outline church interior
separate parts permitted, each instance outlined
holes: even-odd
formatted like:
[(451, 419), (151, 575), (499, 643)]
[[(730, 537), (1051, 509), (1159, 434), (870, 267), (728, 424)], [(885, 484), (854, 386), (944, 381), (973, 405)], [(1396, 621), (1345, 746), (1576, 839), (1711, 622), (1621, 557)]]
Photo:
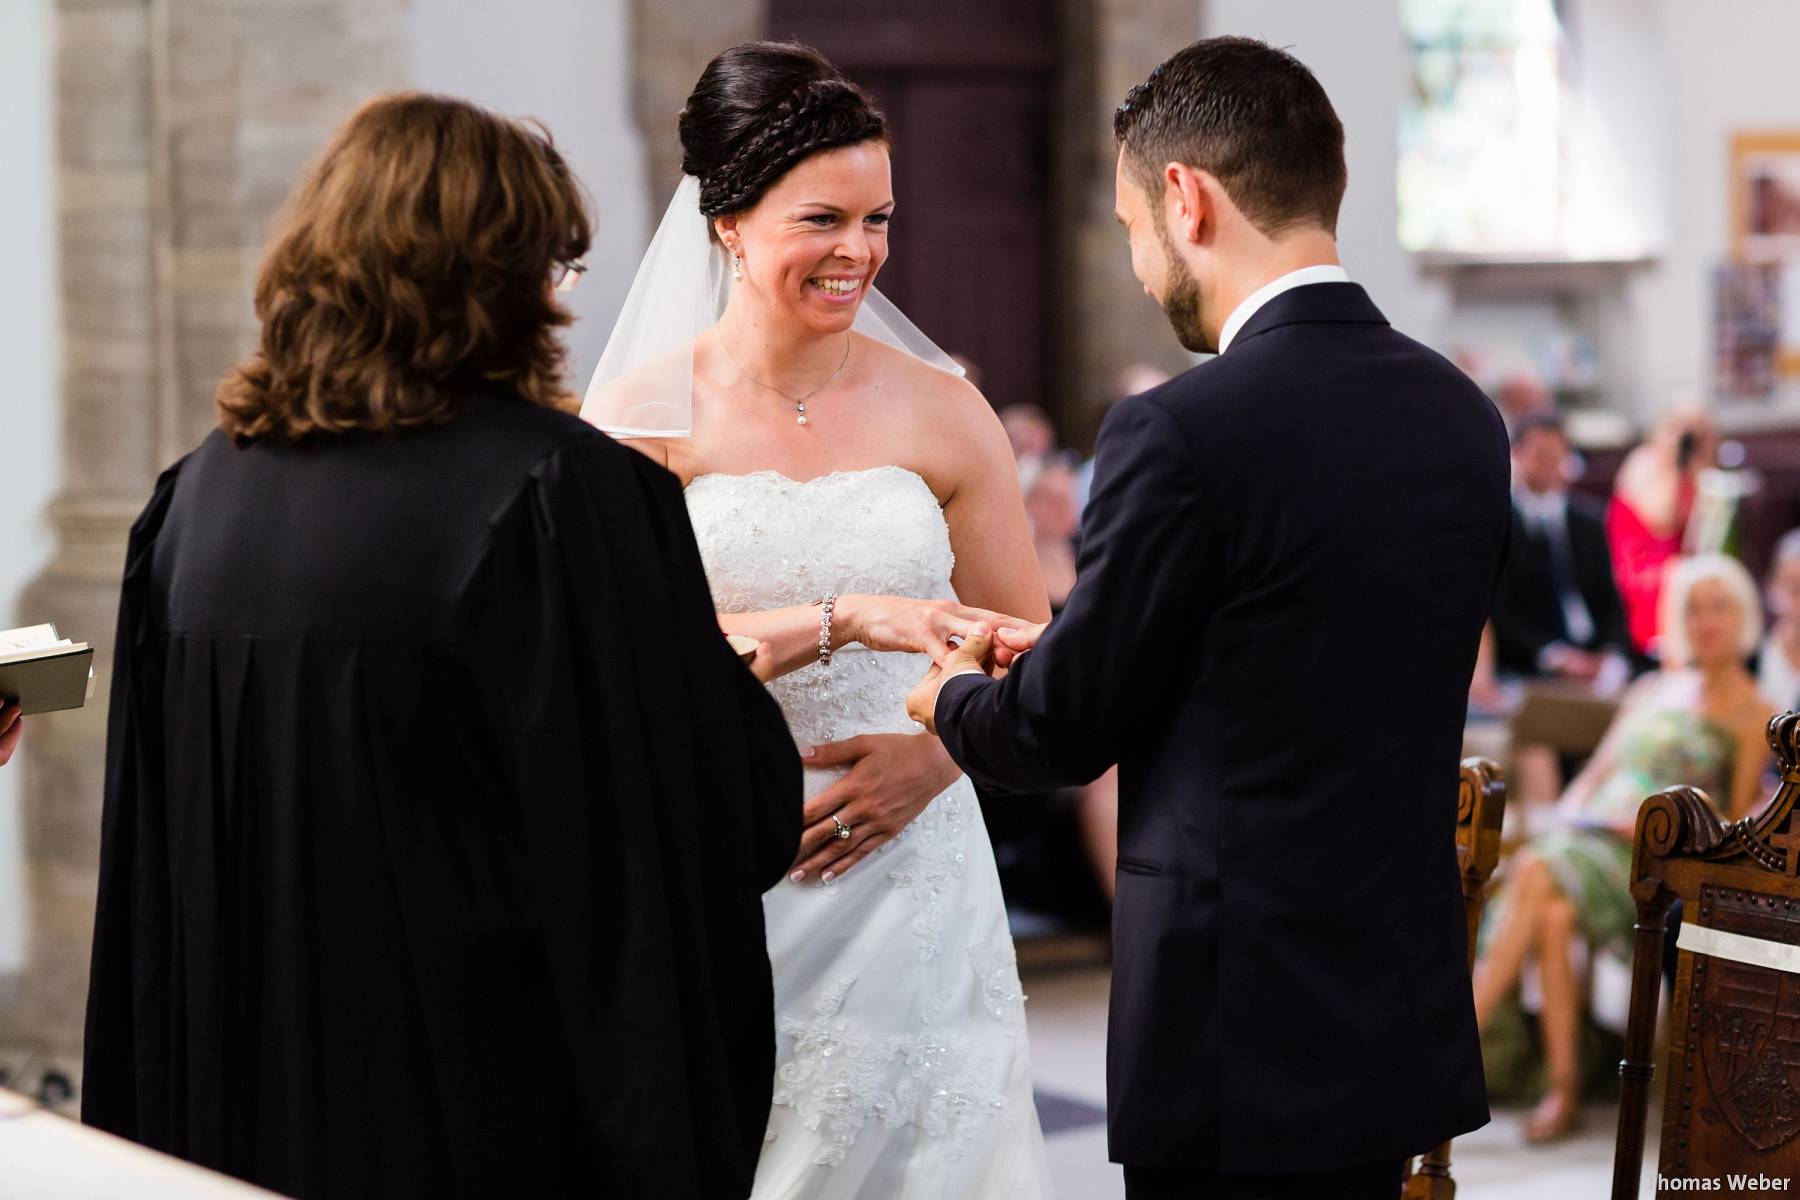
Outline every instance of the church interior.
[[(368, 97), (405, 88), (444, 93), (545, 123), (587, 191), (596, 232), (563, 336), (572, 388), (590, 376), (681, 167), (672, 122), (699, 68), (723, 46), (765, 36), (808, 42), (872, 94), (889, 117), (898, 210), (882, 290), (967, 369), (1005, 425), (1052, 606), (1072, 588), (1095, 437), (1110, 406), (1195, 365), (1133, 276), (1114, 213), (1114, 106), (1160, 60), (1195, 38), (1243, 34), (1286, 49), (1314, 72), (1344, 121), (1349, 183), (1336, 233), (1344, 267), (1397, 329), (1451, 360), (1493, 400), (1509, 430), (1517, 523), (1468, 698), (1460, 836), (1492, 1123), (1449, 1147), (1450, 1192), (1423, 1161), (1406, 1197), (1553, 1200), (1659, 1195), (1659, 1167), (1692, 1137), (1726, 1169), (1791, 1183), (1800, 1137), (1800, 951), (1734, 1017), (1704, 984), (1672, 920), (1649, 950), (1644, 920), (1680, 895), (1686, 921), (1756, 875), (1770, 903), (1739, 931), (1798, 947), (1800, 751), (1777, 723), (1733, 741), (1684, 700), (1654, 725), (1629, 719), (1702, 651), (1672, 609), (1704, 592), (1734, 606), (1730, 666), (1755, 682), (1769, 718), (1800, 707), (1800, 90), (1793, 74), (1800, 8), (1789, 0), (944, 0), (153, 0), (7, 0), (0, 7), (0, 357), (14, 373), (0, 409), (0, 628), (54, 622), (63, 636), (95, 643), (98, 687), (84, 708), (31, 718), (17, 759), (0, 771), (0, 1196), (234, 1195), (227, 1183), (145, 1166), (141, 1191), (105, 1191), (102, 1148), (73, 1137), (100, 841), (109, 661), (127, 533), (163, 470), (214, 427), (214, 384), (256, 341), (251, 287), (276, 208), (332, 130)], [(1123, 1198), (1121, 1168), (1107, 1162), (1105, 1054), (1118, 781), (1045, 796), (983, 795), (1026, 995), (1038, 1111), (1060, 1197)], [(1572, 843), (1568, 813), (1656, 796), (1678, 831), (1657, 848)], [(1640, 1192), (1616, 1190), (1620, 1156), (1641, 1167)], [(1671, 1081), (1709, 1091), (1692, 1118)]]

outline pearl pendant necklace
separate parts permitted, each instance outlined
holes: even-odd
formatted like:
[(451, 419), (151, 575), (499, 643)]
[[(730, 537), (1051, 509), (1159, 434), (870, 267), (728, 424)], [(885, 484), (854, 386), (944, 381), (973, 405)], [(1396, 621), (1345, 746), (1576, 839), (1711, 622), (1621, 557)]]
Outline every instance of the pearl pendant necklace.
[(844, 355), (839, 365), (829, 377), (819, 385), (802, 395), (797, 397), (758, 379), (749, 373), (735, 355), (721, 331), (719, 341), (734, 364), (745, 377), (758, 386), (782, 396), (795, 404), (797, 425), (804, 427), (810, 423), (806, 413), (806, 401), (821, 392), (839, 377), (847, 365), (851, 344), (850, 335), (846, 333), (846, 345)]

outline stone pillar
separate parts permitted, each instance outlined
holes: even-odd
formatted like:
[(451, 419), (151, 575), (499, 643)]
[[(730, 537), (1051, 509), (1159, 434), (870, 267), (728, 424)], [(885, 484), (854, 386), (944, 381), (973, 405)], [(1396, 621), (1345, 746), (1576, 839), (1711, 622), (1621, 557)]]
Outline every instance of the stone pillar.
[(631, 0), (635, 73), (633, 92), (635, 115), (644, 136), (647, 155), (647, 185), (650, 191), (649, 215), (652, 223), (659, 220), (680, 177), (681, 154), (675, 122), (697, 78), (711, 58), (730, 46), (766, 36), (766, 3), (762, 0)]
[(25, 845), (30, 935), (19, 1004), (0, 1016), (0, 1057), (75, 1072), (81, 1042), (96, 879), (106, 711), (119, 578), (128, 529), (162, 469), (193, 446), (212, 425), (215, 382), (255, 341), (250, 286), (272, 214), (331, 130), (368, 95), (405, 85), (405, 0), (61, 0), (57, 7), (59, 204), (64, 332), (62, 490), (49, 513), (59, 541), (52, 563), (27, 590), (21, 610), (30, 621), (55, 620), (64, 634), (97, 645), (96, 700), (83, 710), (32, 718), (24, 764)]
[(1080, 440), (1089, 436), (1121, 368), (1146, 361), (1175, 373), (1193, 361), (1178, 345), (1161, 311), (1145, 295), (1131, 272), (1126, 238), (1114, 218), (1116, 146), (1112, 132), (1112, 114), (1127, 92), (1170, 54), (1201, 36), (1201, 7), (1198, 0), (1066, 0), (1064, 15), (1066, 64), (1058, 101), (1060, 126), (1068, 131), (1057, 165), (1059, 209), (1057, 292), (1065, 300), (1058, 315), (1059, 347), (1065, 361), (1060, 376), (1073, 382), (1074, 394), (1061, 397), (1065, 434)]

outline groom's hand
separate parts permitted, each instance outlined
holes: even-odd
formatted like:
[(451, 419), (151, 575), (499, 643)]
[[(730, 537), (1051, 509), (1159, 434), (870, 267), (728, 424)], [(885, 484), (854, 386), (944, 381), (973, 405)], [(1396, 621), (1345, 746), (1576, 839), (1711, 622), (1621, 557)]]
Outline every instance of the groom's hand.
[(995, 635), (994, 658), (997, 665), (1002, 668), (1010, 668), (1017, 657), (1034, 647), (1048, 627), (1048, 622), (1020, 628), (999, 627)]
[(991, 674), (994, 667), (994, 638), (987, 624), (977, 624), (962, 643), (947, 654), (941, 663), (935, 663), (909, 695), (907, 704), (909, 715), (935, 734), (935, 710), (939, 692), (944, 681), (956, 675), (971, 673)]

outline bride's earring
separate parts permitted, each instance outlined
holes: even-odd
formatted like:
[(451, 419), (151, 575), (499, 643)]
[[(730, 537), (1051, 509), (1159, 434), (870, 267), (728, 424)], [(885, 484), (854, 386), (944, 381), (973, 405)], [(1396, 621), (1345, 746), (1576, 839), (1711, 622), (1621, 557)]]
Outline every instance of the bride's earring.
[(742, 262), (741, 255), (733, 254), (733, 280), (741, 282), (743, 277)]

